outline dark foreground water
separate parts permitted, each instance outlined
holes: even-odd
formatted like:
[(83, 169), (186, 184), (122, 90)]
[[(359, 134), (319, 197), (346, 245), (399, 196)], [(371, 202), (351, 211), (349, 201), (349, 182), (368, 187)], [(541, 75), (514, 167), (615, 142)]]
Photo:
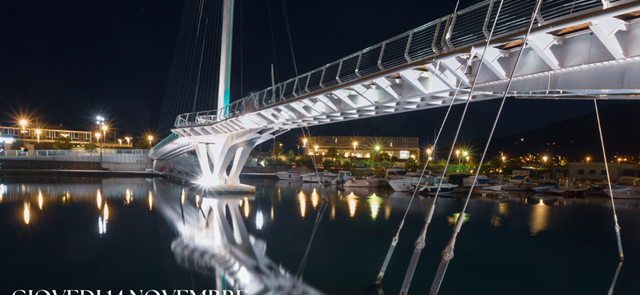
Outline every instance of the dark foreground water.
[[(178, 263), (170, 245), (186, 227), (181, 219), (167, 212), (181, 212), (181, 186), (154, 179), (2, 179), (0, 207), (0, 294), (10, 294), (17, 289), (50, 290), (85, 289), (89, 290), (216, 289), (215, 277)], [(567, 198), (520, 194), (499, 198), (474, 197), (469, 204), (467, 216), (441, 288), (440, 294), (608, 294), (618, 263), (611, 204), (606, 198)], [(256, 196), (241, 197), (239, 211), (250, 234), (266, 243), (266, 257), (294, 274), (300, 269), (305, 283), (327, 294), (397, 294), (399, 290), (431, 199), (417, 198), (409, 212), (394, 255), (380, 290), (373, 283), (409, 201), (409, 195), (381, 190), (320, 188), (316, 185), (268, 180), (245, 179), (245, 183), (258, 186)], [(465, 196), (440, 198), (427, 237), (427, 247), (423, 250), (409, 294), (427, 294), (440, 260), (440, 253), (448, 242)], [(640, 294), (640, 201), (619, 200), (616, 204), (626, 259), (621, 268), (614, 290), (614, 294)], [(205, 194), (195, 186), (186, 190), (183, 206), (195, 207)], [(309, 253), (304, 266), (300, 267), (307, 248)], [(322, 208), (326, 208), (321, 218), (317, 218)], [(322, 200), (323, 192), (328, 197), (327, 203)], [(316, 231), (314, 239), (310, 242), (314, 227)]]

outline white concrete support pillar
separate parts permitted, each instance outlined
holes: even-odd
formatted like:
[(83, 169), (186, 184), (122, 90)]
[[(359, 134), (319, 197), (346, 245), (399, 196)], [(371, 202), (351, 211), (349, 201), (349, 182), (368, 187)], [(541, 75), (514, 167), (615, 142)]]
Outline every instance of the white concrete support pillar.
[(211, 169), (210, 169), (208, 157), (207, 152), (207, 144), (203, 143), (195, 143), (193, 144), (202, 172), (202, 174), (203, 178), (207, 178), (207, 179), (211, 177)]
[(233, 165), (228, 178), (227, 179), (227, 184), (240, 185), (239, 176), (252, 150), (254, 145), (249, 143), (240, 147), (236, 150)]
[(207, 147), (207, 152), (212, 160), (214, 165), (212, 175), (212, 185), (216, 185), (223, 184), (226, 177), (226, 168), (230, 162), (226, 160), (229, 153), (229, 146), (228, 139), (229, 138), (225, 137), (220, 140), (214, 144), (209, 144)]

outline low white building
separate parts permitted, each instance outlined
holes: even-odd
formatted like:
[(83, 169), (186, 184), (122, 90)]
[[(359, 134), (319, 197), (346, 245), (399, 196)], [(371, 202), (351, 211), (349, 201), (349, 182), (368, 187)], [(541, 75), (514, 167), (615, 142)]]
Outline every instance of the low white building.
[[(598, 180), (606, 180), (607, 178), (606, 169), (604, 163), (593, 162), (589, 163), (583, 162), (570, 162), (567, 166), (555, 167), (553, 168), (553, 172), (550, 178), (558, 179), (566, 177), (579, 179)], [(611, 180), (614, 181), (623, 176), (636, 176), (640, 175), (640, 167), (638, 164), (628, 163), (617, 163), (608, 163)]]

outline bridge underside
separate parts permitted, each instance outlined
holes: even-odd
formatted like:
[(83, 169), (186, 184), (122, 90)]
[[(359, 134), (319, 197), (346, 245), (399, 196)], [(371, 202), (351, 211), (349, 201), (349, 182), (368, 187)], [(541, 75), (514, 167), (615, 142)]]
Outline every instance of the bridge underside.
[[(237, 102), (224, 109), (182, 115), (177, 118), (174, 133), (191, 141), (203, 168), (203, 176), (211, 178), (213, 183), (239, 184), (235, 172), (240, 173), (236, 164), (243, 164), (249, 151), (257, 144), (280, 133), (297, 128), (447, 106), (451, 102), (480, 101), (503, 97), (509, 77), (514, 77), (508, 95), (518, 98), (533, 99), (637, 99), (640, 92), (640, 5), (637, 1), (622, 1), (605, 9), (592, 9), (551, 22), (539, 20), (525, 45), (519, 68), (514, 71), (513, 67), (518, 51), (522, 50), (523, 29), (497, 36), (488, 48), (483, 60), (484, 41), (457, 48), (449, 30), (456, 34), (455, 17), (462, 23), (464, 11), (453, 17), (453, 23), (444, 25), (444, 33), (440, 28), (440, 21), (432, 39), (425, 47), (435, 52), (432, 57), (413, 60), (411, 53), (414, 30), (360, 52), (355, 69), (357, 79), (345, 84), (341, 79), (343, 69), (353, 56), (340, 60), (337, 72), (327, 73), (337, 62), (322, 67), (319, 88), (309, 86), (317, 70), (291, 80)], [(367, 53), (377, 48), (378, 52), (376, 73), (365, 76), (362, 67)], [(390, 67), (388, 55), (395, 48), (400, 48), (398, 56), (404, 60)], [(216, 166), (225, 167), (235, 157), (232, 174), (227, 176)], [(324, 83), (326, 75), (335, 75), (336, 83)], [(210, 172), (207, 158), (214, 162), (214, 172)], [(482, 59), (484, 64), (480, 73), (475, 75)], [(476, 83), (474, 94), (469, 95), (469, 88)], [(398, 46), (396, 40), (404, 40), (404, 45)], [(294, 89), (290, 97), (286, 93), (290, 88)], [(488, 6), (489, 16), (494, 8)], [(494, 2), (484, 1), (479, 6)]]

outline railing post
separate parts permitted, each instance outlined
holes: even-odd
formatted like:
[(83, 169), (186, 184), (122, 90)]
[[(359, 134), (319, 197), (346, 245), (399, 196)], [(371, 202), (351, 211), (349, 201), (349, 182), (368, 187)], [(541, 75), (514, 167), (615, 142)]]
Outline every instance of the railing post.
[(355, 71), (355, 73), (359, 78), (363, 78), (362, 77), (359, 73), (359, 68), (360, 66), (363, 53), (363, 50), (361, 50), (359, 56)]
[(379, 56), (378, 63), (377, 63), (379, 68), (383, 71), (385, 70), (382, 64), (382, 59), (386, 45), (386, 40), (385, 40), (382, 45), (381, 51)]
[(411, 45), (412, 38), (414, 31), (414, 29), (413, 28), (410, 32), (408, 39), (408, 40), (404, 55), (408, 63), (410, 63), (412, 61), (408, 54), (410, 47), (410, 43)]
[(342, 82), (339, 77), (340, 75), (341, 70), (344, 58), (340, 60), (340, 62), (336, 77), (336, 79), (341, 86)]
[(320, 83), (319, 84), (322, 89), (325, 89), (324, 85), (322, 84), (326, 70), (327, 66), (326, 64), (323, 68), (323, 71), (320, 79)]
[(489, 6), (483, 27), (483, 33), (487, 39), (488, 37), (489, 39), (489, 34), (488, 29), (487, 27), (490, 20), (491, 15), (493, 7), (495, 0), (491, 0), (489, 4)]

